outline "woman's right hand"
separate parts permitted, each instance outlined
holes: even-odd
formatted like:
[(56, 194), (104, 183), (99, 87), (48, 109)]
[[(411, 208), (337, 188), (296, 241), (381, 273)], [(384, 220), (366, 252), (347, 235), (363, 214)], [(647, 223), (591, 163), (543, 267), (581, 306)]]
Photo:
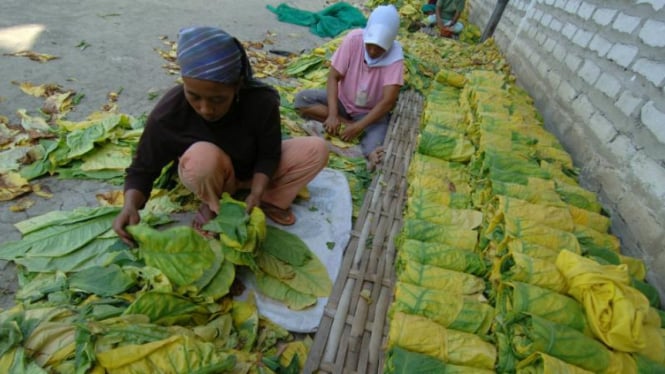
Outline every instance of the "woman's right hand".
[(112, 226), (114, 230), (124, 243), (134, 248), (135, 243), (131, 234), (126, 231), (126, 226), (138, 224), (140, 221), (139, 209), (144, 205), (147, 199), (141, 191), (134, 189), (129, 189), (124, 192), (124, 201), (123, 208), (114, 221)]
[(324, 128), (328, 133), (333, 135), (337, 135), (339, 131), (341, 123), (340, 117), (337, 115), (329, 115), (323, 124)]
[(124, 206), (123, 208), (115, 219), (113, 223), (113, 229), (123, 242), (131, 247), (135, 247), (135, 243), (131, 234), (126, 231), (126, 226), (138, 224), (140, 221), (140, 215), (138, 209), (133, 207), (128, 206)]

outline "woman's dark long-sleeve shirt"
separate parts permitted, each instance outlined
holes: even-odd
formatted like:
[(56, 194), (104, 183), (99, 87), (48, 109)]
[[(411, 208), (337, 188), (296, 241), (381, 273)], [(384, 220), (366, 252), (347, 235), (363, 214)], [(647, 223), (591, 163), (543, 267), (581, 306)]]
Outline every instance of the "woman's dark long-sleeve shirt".
[(166, 93), (150, 114), (131, 164), (126, 170), (125, 189), (137, 189), (149, 197), (153, 183), (167, 164), (178, 159), (194, 142), (203, 141), (214, 143), (230, 156), (237, 180), (249, 180), (257, 172), (272, 176), (280, 160), (281, 153), (280, 100), (278, 93), (268, 86), (253, 87), (240, 90), (237, 101), (232, 105), (229, 111), (221, 120), (214, 122), (207, 122), (197, 114), (185, 98), (183, 86), (176, 86)]

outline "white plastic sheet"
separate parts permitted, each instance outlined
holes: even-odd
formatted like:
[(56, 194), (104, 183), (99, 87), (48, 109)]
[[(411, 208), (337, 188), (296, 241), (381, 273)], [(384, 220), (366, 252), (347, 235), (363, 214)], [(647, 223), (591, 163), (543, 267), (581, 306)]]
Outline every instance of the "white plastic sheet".
[[(340, 269), (344, 250), (350, 238), (352, 222), (352, 201), (348, 181), (342, 172), (327, 168), (322, 170), (308, 186), (311, 197), (308, 201), (298, 200), (291, 206), (296, 218), (296, 223), (291, 226), (281, 226), (267, 219), (268, 224), (285, 230), (299, 236), (326, 267), (331, 279), (334, 284)], [(249, 270), (239, 273), (240, 278), (248, 289), (238, 298), (245, 299), (250, 291), (254, 290), (259, 313), (290, 331), (304, 333), (314, 332), (318, 327), (328, 298), (319, 298), (315, 305), (302, 311), (295, 311), (287, 308), (283, 303), (266, 297), (257, 292), (253, 275)], [(334, 247), (330, 250), (329, 243), (334, 243)]]

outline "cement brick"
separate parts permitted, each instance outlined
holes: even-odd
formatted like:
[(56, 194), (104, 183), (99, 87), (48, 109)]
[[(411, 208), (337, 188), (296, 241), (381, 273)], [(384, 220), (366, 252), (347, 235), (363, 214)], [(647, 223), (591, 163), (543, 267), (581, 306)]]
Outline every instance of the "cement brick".
[(543, 11), (539, 9), (535, 9), (535, 10), (532, 17), (530, 17), (537, 21), (540, 21), (544, 13)]
[(562, 100), (565, 104), (571, 101), (577, 96), (577, 92), (573, 86), (568, 82), (564, 80), (563, 80), (559, 86), (558, 91), (558, 95)]
[(566, 55), (566, 49), (563, 43), (557, 43), (553, 51), (553, 56), (554, 54), (555, 59), (561, 63), (563, 63)]
[(592, 85), (596, 82), (601, 72), (599, 66), (592, 61), (591, 60), (587, 60), (580, 69), (578, 73), (581, 78), (589, 84)]
[(562, 31), (562, 35), (563, 35), (567, 38), (572, 40), (573, 36), (577, 30), (577, 28), (574, 24), (568, 23), (563, 27)]
[(610, 49), (612, 47), (612, 43), (611, 43), (606, 39), (599, 34), (596, 34), (592, 39), (590, 43), (589, 48), (594, 51), (597, 52), (600, 57), (604, 57)]
[(662, 87), (665, 83), (665, 62), (652, 61), (647, 59), (642, 58), (637, 61), (633, 67), (633, 70), (643, 76), (649, 81), (658, 87)]
[(578, 15), (579, 16), (585, 20), (589, 20), (597, 7), (594, 4), (584, 1), (580, 6), (577, 13)]
[(546, 59), (542, 59), (536, 68), (537, 68), (538, 74), (541, 77), (545, 77), (551, 68), (547, 62), (547, 60)]
[(556, 7), (560, 9), (564, 9), (566, 4), (567, 0), (557, 0), (556, 5)]
[(609, 147), (612, 153), (619, 161), (623, 165), (627, 165), (634, 156), (637, 151), (635, 146), (630, 138), (625, 135), (619, 133), (609, 144)]
[(639, 151), (631, 161), (631, 165), (630, 169), (644, 187), (658, 199), (665, 199), (665, 182), (665, 168), (653, 159), (647, 156), (644, 151)]
[(564, 9), (565, 9), (565, 11), (572, 14), (576, 14), (579, 8), (582, 1), (580, 0), (570, 0), (566, 5)]
[(554, 5), (554, 2), (556, 1), (552, 0), (545, 0), (545, 4), (550, 5)]
[(640, 4), (650, 4), (654, 10), (658, 11), (659, 10), (664, 8), (665, 6), (665, 0), (638, 0), (637, 3)]
[(546, 52), (551, 53), (552, 53), (557, 44), (555, 40), (550, 38), (549, 37), (545, 43), (544, 42), (543, 48)]
[(583, 48), (586, 48), (594, 35), (592, 32), (583, 29), (579, 29), (575, 35), (573, 39), (573, 42)]
[(588, 121), (588, 125), (590, 129), (597, 137), (603, 144), (609, 144), (614, 138), (618, 133), (613, 124), (602, 114), (598, 112), (595, 112)]
[(606, 57), (615, 62), (622, 67), (626, 68), (633, 62), (639, 51), (637, 47), (630, 45), (620, 43), (616, 43), (610, 50)]
[(644, 205), (642, 197), (628, 190), (624, 198), (618, 204), (617, 208), (619, 213), (628, 224), (635, 237), (640, 238), (640, 241), (650, 242), (660, 237), (662, 228), (652, 214), (649, 214), (649, 207)]
[(615, 202), (619, 201), (621, 196), (623, 196), (626, 190), (628, 185), (625, 180), (625, 176), (621, 172), (621, 171), (613, 167), (604, 166), (606, 167), (597, 167), (590, 171), (596, 175), (597, 181), (600, 185), (600, 189)]
[(566, 65), (572, 72), (576, 72), (582, 62), (582, 59), (578, 56), (572, 53), (568, 53), (568, 55), (566, 55), (565, 60)]
[(539, 45), (543, 45), (547, 39), (547, 36), (543, 33), (538, 33), (535, 39), (538, 43)]
[(549, 14), (544, 14), (540, 21), (541, 24), (546, 27), (549, 25), (553, 17)]
[(639, 34), (640, 39), (647, 45), (653, 47), (665, 47), (665, 23), (649, 19), (646, 21)]
[(639, 25), (641, 21), (641, 18), (628, 15), (622, 12), (618, 14), (616, 19), (612, 25), (612, 28), (623, 33), (631, 34)]
[(637, 109), (639, 108), (643, 101), (643, 99), (636, 97), (629, 91), (625, 91), (621, 93), (621, 94), (615, 105), (623, 113), (627, 116), (631, 117), (636, 114)]
[(594, 21), (601, 26), (606, 26), (610, 24), (614, 18), (617, 13), (617, 9), (603, 8), (599, 8), (594, 12), (593, 19)]
[(621, 83), (613, 76), (605, 72), (602, 73), (595, 86), (598, 89), (610, 98), (615, 99), (619, 94), (622, 88)]
[(563, 23), (558, 20), (557, 18), (553, 18), (549, 25), (549, 26), (552, 30), (556, 32), (560, 32), (563, 26)]
[(593, 104), (585, 94), (581, 94), (573, 101), (572, 106), (574, 111), (581, 119), (583, 123), (589, 120), (595, 112), (596, 110)]
[(665, 144), (665, 112), (656, 107), (656, 104), (652, 101), (650, 101), (642, 107), (641, 114), (641, 120), (644, 125), (654, 134), (660, 143)]

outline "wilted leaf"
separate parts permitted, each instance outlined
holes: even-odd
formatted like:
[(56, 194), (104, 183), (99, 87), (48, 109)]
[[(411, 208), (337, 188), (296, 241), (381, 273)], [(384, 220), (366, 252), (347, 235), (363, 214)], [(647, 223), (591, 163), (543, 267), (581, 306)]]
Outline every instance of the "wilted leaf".
[(8, 201), (25, 194), (31, 191), (31, 188), (27, 180), (15, 172), (8, 172), (8, 173), (0, 175), (0, 201)]
[(34, 61), (41, 62), (39, 63), (47, 62), (54, 59), (58, 59), (59, 57), (47, 54), (42, 53), (38, 53), (31, 51), (21, 51), (19, 52), (6, 54), (6, 55), (20, 57), (26, 57)]
[(10, 209), (13, 212), (19, 212), (24, 211), (29, 208), (33, 206), (35, 203), (34, 201), (30, 199), (25, 198), (20, 200), (16, 203), (17, 204), (11, 206)]

